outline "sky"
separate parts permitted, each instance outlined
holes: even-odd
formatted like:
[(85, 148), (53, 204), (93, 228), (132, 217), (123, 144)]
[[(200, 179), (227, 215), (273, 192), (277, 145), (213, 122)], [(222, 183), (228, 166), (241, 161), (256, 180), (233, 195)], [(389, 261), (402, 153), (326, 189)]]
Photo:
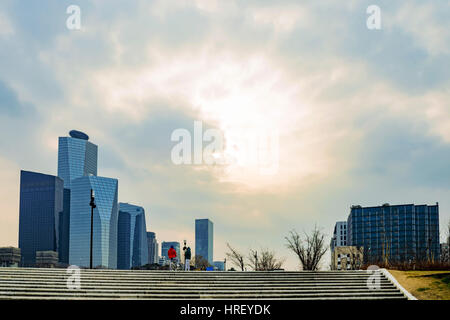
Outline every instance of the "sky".
[[(84, 131), (99, 148), (99, 176), (119, 178), (119, 200), (145, 207), (148, 231), (155, 231), (158, 241), (186, 241), (194, 247), (195, 218), (210, 218), (214, 224), (214, 260), (224, 260), (227, 242), (241, 251), (268, 248), (285, 260), (284, 268), (294, 271), (299, 265), (297, 258), (286, 249), (285, 237), (290, 230), (309, 231), (316, 225), (323, 231), (328, 245), (336, 221), (346, 220), (352, 205), (373, 206), (389, 203), (440, 204), (441, 229), (450, 218), (450, 8), (448, 1), (372, 1), (167, 0), (21, 1), (1, 0), (0, 9), (0, 246), (18, 246), (19, 178), (21, 169), (57, 175), (57, 140), (73, 129)], [(227, 149), (238, 162), (222, 164), (175, 164), (170, 154), (177, 142), (170, 139), (175, 129), (186, 129), (194, 136), (194, 121), (201, 121), (204, 131), (210, 128), (223, 132)], [(241, 162), (248, 150), (238, 143), (247, 139), (250, 132), (276, 134), (278, 147), (269, 152), (276, 156), (277, 170), (271, 174), (261, 174), (258, 164)], [(67, 28), (67, 7), (78, 4), (81, 13), (79, 30)], [(381, 29), (367, 29), (368, 5), (380, 7)], [(322, 267), (327, 267), (328, 251)]]

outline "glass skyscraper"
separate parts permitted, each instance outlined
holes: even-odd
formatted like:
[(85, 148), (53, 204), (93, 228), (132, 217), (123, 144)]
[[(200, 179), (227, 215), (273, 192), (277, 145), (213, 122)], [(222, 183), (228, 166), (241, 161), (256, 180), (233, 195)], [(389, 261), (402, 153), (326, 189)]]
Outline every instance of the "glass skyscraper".
[(144, 265), (148, 263), (148, 248), (146, 228), (145, 210), (142, 207), (126, 203), (119, 203), (118, 243), (118, 250), (117, 257), (118, 255), (117, 268), (122, 269), (129, 269), (132, 267)]
[(34, 266), (36, 259), (36, 251), (58, 251), (58, 241), (60, 235), (59, 226), (59, 222), (60, 214), (63, 210), (63, 182), (59, 177), (28, 171), (21, 171), (20, 180), (20, 198), (19, 221), (19, 247), (21, 250), (21, 264), (24, 266)]
[(71, 181), (70, 185), (71, 189), (70, 204), (70, 237), (69, 264), (88, 267), (90, 263), (90, 235), (91, 207), (89, 206), (90, 198), (90, 189), (94, 190), (96, 207), (94, 210), (93, 239), (93, 263), (94, 267), (100, 266), (114, 269), (117, 268), (118, 206), (118, 180), (109, 178), (94, 176), (84, 176)]
[(158, 251), (158, 244), (155, 233), (153, 232), (147, 232), (148, 253), (148, 263), (150, 264), (154, 264), (158, 263), (159, 258)]
[(424, 260), (431, 260), (438, 261), (440, 256), (439, 243), (439, 208), (438, 204), (429, 206), (409, 204), (403, 205), (392, 205), (386, 204), (382, 206), (371, 207), (352, 206), (347, 222), (349, 245), (356, 246), (363, 246), (364, 250), (364, 259), (366, 263), (373, 263), (389, 261), (392, 262), (410, 262)]
[(72, 129), (69, 133), (70, 137), (59, 137), (58, 154), (58, 175), (64, 182), (64, 205), (63, 212), (60, 213), (60, 224), (61, 226), (59, 234), (60, 241), (59, 246), (59, 261), (68, 265), (69, 261), (70, 220), (71, 181), (84, 176), (92, 175), (97, 176), (97, 168), (98, 146), (88, 141), (89, 137), (85, 133)]
[(212, 266), (213, 262), (213, 223), (208, 219), (195, 219), (195, 255), (200, 256), (207, 260)]
[(71, 181), (82, 176), (97, 175), (97, 162), (98, 146), (88, 141), (89, 137), (85, 134), (75, 130), (70, 131), (70, 137), (59, 137), (58, 156), (58, 175), (64, 182), (64, 188), (71, 189)]

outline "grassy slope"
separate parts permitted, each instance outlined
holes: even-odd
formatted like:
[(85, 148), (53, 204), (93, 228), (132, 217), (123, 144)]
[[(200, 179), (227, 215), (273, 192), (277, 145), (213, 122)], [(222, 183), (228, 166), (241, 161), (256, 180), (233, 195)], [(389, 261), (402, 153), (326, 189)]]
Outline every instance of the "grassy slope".
[(401, 285), (419, 300), (450, 300), (450, 271), (408, 271), (388, 270), (397, 280)]

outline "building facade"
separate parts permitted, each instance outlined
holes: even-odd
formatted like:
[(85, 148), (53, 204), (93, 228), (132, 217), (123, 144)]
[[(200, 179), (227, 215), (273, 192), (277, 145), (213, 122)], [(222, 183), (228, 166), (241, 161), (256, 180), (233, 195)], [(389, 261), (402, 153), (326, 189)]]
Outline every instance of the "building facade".
[(145, 211), (142, 207), (126, 203), (119, 203), (118, 243), (118, 260), (117, 264), (119, 269), (128, 269), (145, 265), (148, 263), (148, 247), (146, 227)]
[(429, 206), (409, 204), (403, 205), (394, 205), (384, 204), (383, 206), (371, 207), (352, 206), (350, 214), (347, 221), (348, 231), (348, 244), (352, 246), (363, 246), (365, 263), (430, 261), (439, 261), (440, 257), (439, 236), (439, 208), (438, 204)]
[(158, 244), (155, 233), (153, 232), (147, 232), (147, 237), (148, 257), (148, 263), (151, 264), (157, 264), (159, 259), (158, 252)]
[(94, 209), (93, 238), (93, 267), (104, 267), (113, 269), (117, 268), (117, 260), (118, 216), (119, 209), (118, 204), (118, 180), (116, 179), (94, 176), (85, 176), (71, 181), (70, 216), (70, 237), (69, 260), (69, 264), (87, 268), (90, 264), (90, 243), (91, 209), (89, 205), (90, 199), (90, 190), (94, 190), (96, 208)]
[(18, 267), (20, 266), (21, 258), (21, 252), (20, 248), (10, 247), (1, 247), (0, 250), (0, 267)]
[(213, 262), (213, 223), (208, 219), (195, 219), (195, 255), (200, 256), (207, 260), (212, 266)]
[(339, 246), (334, 248), (331, 255), (331, 270), (359, 270), (363, 264), (364, 259), (363, 254), (364, 256), (364, 251), (363, 247), (349, 246)]
[(178, 242), (164, 242), (164, 240), (161, 244), (161, 256), (165, 258), (167, 262), (168, 260), (169, 262), (168, 251), (172, 245), (176, 251), (177, 255), (177, 261), (181, 261), (180, 250), (180, 243)]
[(342, 221), (340, 222), (336, 222), (334, 229), (333, 236), (331, 240), (330, 245), (331, 251), (333, 251), (335, 247), (343, 246), (347, 246), (347, 223), (346, 221)]
[(36, 266), (39, 268), (53, 268), (57, 266), (59, 261), (58, 252), (52, 251), (37, 251), (36, 254)]
[(58, 177), (50, 175), (22, 170), (20, 177), (19, 233), (19, 247), (21, 250), (21, 266), (36, 266), (36, 251), (58, 251), (59, 235), (59, 222), (60, 214), (63, 210), (63, 181)]

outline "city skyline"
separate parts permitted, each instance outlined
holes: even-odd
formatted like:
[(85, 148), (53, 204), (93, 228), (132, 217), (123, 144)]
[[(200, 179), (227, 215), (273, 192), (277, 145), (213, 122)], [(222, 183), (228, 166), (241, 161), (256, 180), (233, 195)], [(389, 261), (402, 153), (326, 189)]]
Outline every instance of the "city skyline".
[[(159, 241), (186, 239), (193, 249), (195, 238), (193, 220), (205, 216), (215, 222), (214, 256), (217, 261), (225, 258), (226, 242), (246, 253), (249, 248), (268, 247), (286, 259), (285, 268), (297, 269), (298, 261), (286, 248), (284, 237), (292, 229), (310, 231), (316, 223), (327, 236), (326, 243), (330, 243), (334, 224), (349, 215), (351, 205), (378, 206), (384, 204), (439, 204), (441, 227), (450, 219), (450, 141), (449, 78), (450, 30), (445, 27), (450, 8), (441, 2), (381, 3), (382, 30), (368, 30), (366, 24), (368, 3), (363, 1), (308, 3), (287, 0), (242, 3), (194, 0), (190, 1), (165, 0), (161, 1), (105, 4), (81, 2), (81, 30), (67, 30), (67, 4), (63, 1), (44, 3), (1, 2), (0, 7), (0, 122), (2, 137), (0, 143), (0, 246), (18, 246), (20, 169), (55, 175), (58, 138), (74, 128), (86, 132), (98, 146), (98, 175), (117, 178), (119, 182), (119, 199), (145, 207), (148, 231), (155, 231)], [(234, 166), (176, 165), (171, 161), (172, 131), (183, 128), (194, 134), (194, 121), (202, 121), (204, 129), (213, 128), (232, 134), (246, 128), (267, 131), (279, 129), (279, 169), (276, 175), (263, 176), (254, 168)]]

